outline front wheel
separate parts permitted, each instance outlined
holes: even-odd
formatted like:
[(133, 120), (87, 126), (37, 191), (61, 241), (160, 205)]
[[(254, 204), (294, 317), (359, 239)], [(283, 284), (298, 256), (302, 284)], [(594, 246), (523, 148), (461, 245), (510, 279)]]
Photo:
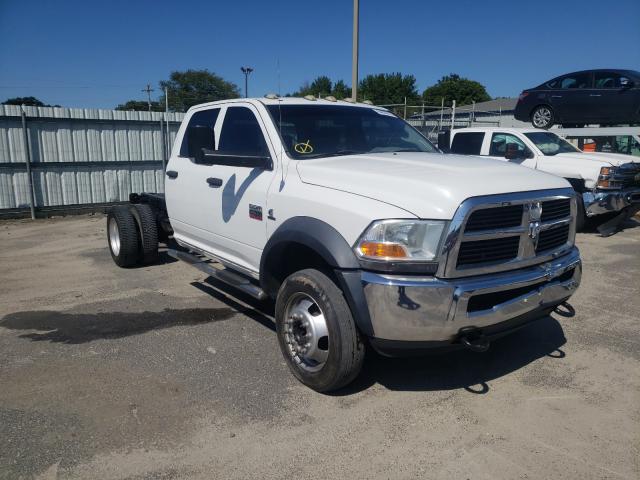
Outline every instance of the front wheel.
[(531, 121), (533, 126), (537, 128), (545, 129), (549, 129), (554, 123), (554, 116), (553, 111), (550, 106), (542, 105), (534, 109), (531, 115)]
[(329, 277), (317, 270), (306, 269), (295, 273), (286, 278), (278, 293), (275, 313), (277, 334), (281, 350), (290, 370), (299, 381), (318, 392), (325, 392), (339, 389), (354, 380), (361, 370), (364, 359), (365, 348), (348, 305), (341, 291)]

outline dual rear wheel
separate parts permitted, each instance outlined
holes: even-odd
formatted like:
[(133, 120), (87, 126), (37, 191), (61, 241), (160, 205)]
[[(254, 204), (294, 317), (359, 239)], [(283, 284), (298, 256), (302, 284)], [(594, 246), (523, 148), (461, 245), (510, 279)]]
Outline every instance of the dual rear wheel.
[(154, 213), (148, 204), (135, 204), (128, 206), (116, 206), (109, 211), (107, 222), (107, 235), (109, 247), (113, 260), (118, 266), (126, 268), (154, 263), (157, 259), (158, 253), (158, 230)]

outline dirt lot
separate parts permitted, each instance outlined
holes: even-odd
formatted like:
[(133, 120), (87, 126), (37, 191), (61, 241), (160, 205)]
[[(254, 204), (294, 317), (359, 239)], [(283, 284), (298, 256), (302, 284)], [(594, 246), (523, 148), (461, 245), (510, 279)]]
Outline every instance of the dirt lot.
[(578, 235), (585, 265), (582, 287), (571, 301), (577, 313), (572, 319), (554, 315), (495, 343), (487, 354), (461, 352), (415, 359), (368, 358), (363, 375), (350, 389), (331, 396), (318, 394), (298, 384), (289, 373), (279, 352), (269, 311), (231, 296), (230, 291), (207, 282), (203, 274), (164, 255), (160, 265), (125, 271), (114, 266), (105, 245), (105, 220), (100, 215), (77, 218), (0, 222), (0, 478), (146, 478), (159, 479), (182, 478), (454, 478), (489, 479), (640, 478), (640, 223), (633, 221), (625, 231), (606, 239), (593, 234)]

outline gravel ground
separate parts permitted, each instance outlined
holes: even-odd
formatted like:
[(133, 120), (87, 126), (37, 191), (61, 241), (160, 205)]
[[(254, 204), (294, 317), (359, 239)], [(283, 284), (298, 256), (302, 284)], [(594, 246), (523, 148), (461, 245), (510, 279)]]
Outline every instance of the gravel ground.
[(202, 273), (163, 254), (160, 264), (127, 271), (114, 266), (105, 244), (105, 219), (100, 215), (60, 219), (0, 221), (0, 478), (182, 479), (314, 478), (635, 479), (640, 477), (640, 235), (640, 222), (631, 221), (626, 230), (606, 239), (590, 233), (577, 236), (585, 264), (582, 287), (571, 300), (577, 314), (572, 318), (553, 315), (493, 344), (486, 354), (463, 352), (409, 359), (384, 359), (371, 354), (360, 377), (352, 387), (333, 395), (318, 394), (297, 383), (289, 373), (279, 351), (269, 307), (255, 304), (206, 279)]

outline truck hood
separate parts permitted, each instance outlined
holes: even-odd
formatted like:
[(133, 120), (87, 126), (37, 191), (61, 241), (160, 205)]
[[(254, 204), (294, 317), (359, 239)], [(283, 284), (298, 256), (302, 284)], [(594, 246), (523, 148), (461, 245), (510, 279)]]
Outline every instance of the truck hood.
[(399, 207), (420, 218), (437, 219), (451, 219), (462, 201), (471, 197), (505, 193), (571, 187), (564, 179), (542, 172), (496, 160), (455, 155), (446, 155), (435, 153), (383, 153), (352, 155), (298, 161), (297, 170), (302, 182), (343, 191), (370, 198)]
[(640, 158), (629, 155), (611, 153), (593, 152), (576, 152), (574, 153), (562, 153), (552, 156), (558, 159), (566, 159), (579, 160), (587, 162), (596, 162), (601, 166), (605, 166), (609, 165), (614, 166), (619, 166), (623, 164), (635, 162), (636, 163), (640, 162)]

